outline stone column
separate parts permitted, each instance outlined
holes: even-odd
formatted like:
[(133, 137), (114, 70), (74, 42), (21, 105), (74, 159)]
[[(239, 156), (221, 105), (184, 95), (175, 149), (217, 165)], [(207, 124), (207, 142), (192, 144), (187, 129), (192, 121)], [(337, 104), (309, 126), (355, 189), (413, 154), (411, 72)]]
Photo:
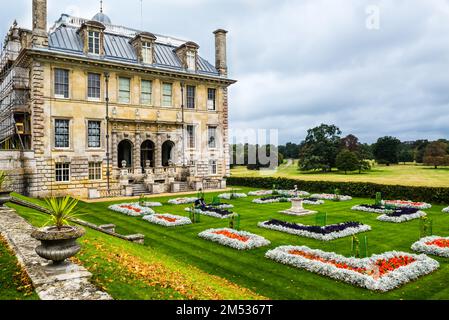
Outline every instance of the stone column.
[(47, 0), (33, 0), (32, 5), (32, 14), (33, 18), (32, 33), (32, 42), (34, 47), (48, 47), (47, 21)]
[(118, 141), (117, 132), (112, 132), (112, 143), (110, 153), (111, 151), (112, 157), (112, 168), (117, 168), (118, 166), (117, 161), (118, 163)]
[(226, 54), (227, 46), (227, 41), (226, 37), (227, 31), (222, 29), (217, 29), (219, 30), (214, 31), (215, 37), (216, 60), (216, 64), (215, 66), (216, 68), (222, 76), (227, 76), (227, 52)]
[(160, 167), (162, 167), (162, 137), (160, 133), (157, 133), (155, 145), (155, 168)]
[(141, 135), (140, 133), (136, 133), (135, 135), (134, 156), (134, 162), (133, 166), (134, 168), (135, 174), (139, 174), (142, 173), (143, 168), (141, 166), (141, 148), (142, 140)]

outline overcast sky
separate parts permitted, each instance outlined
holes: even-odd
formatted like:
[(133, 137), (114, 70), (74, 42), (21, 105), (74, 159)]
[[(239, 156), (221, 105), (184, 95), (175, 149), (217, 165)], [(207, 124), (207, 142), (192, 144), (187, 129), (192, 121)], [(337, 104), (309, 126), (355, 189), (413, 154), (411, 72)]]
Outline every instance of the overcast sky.
[[(198, 42), (202, 56), (214, 64), (214, 43), (212, 31), (219, 27), (229, 30), (228, 48), (230, 76), (240, 81), (230, 89), (230, 115), (232, 128), (279, 129), (279, 142), (298, 141), (304, 138), (307, 129), (322, 123), (337, 124), (345, 134), (353, 133), (366, 142), (374, 142), (379, 136), (394, 135), (403, 140), (449, 138), (449, 0), (169, 0), (143, 0), (143, 22), (140, 18), (140, 0), (104, 0), (104, 10), (113, 23)], [(99, 0), (49, 0), (49, 27), (63, 12), (90, 19), (99, 9)], [(15, 18), (24, 27), (31, 27), (31, 0), (15, 0), (12, 7), (7, 0), (0, 0), (0, 32), (3, 36)]]

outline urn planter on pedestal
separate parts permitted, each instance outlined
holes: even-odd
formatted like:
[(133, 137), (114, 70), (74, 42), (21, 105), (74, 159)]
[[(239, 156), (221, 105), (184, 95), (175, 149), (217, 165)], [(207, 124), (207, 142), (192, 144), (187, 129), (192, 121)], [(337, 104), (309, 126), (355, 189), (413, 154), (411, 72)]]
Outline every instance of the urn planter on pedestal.
[(280, 213), (291, 215), (300, 216), (309, 215), (317, 213), (316, 211), (312, 211), (304, 209), (303, 206), (303, 199), (299, 198), (293, 198), (292, 200), (291, 198), (292, 208), (288, 210), (282, 211)]
[(76, 240), (83, 236), (86, 232), (83, 228), (76, 226), (64, 226), (60, 229), (54, 226), (34, 230), (31, 236), (42, 243), (35, 249), (37, 254), (42, 258), (53, 261), (54, 264), (58, 264), (62, 263), (67, 259), (74, 256), (80, 251), (81, 247)]

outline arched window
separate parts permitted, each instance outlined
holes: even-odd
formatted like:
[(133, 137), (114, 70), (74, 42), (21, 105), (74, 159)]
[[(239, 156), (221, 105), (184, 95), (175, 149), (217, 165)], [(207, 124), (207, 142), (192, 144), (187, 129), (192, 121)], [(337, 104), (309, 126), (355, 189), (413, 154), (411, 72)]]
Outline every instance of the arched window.
[(119, 143), (118, 148), (118, 167), (121, 168), (123, 167), (122, 164), (123, 161), (126, 161), (126, 167), (128, 168), (132, 168), (132, 157), (133, 145), (131, 141), (127, 140), (124, 140)]
[(163, 143), (162, 148), (162, 166), (164, 167), (168, 167), (174, 160), (174, 148), (175, 144), (171, 141), (167, 141)]
[(149, 165), (150, 167), (154, 167), (155, 163), (155, 145), (151, 140), (147, 140), (142, 143), (141, 148), (141, 167), (143, 168), (147, 168), (147, 163), (149, 160)]

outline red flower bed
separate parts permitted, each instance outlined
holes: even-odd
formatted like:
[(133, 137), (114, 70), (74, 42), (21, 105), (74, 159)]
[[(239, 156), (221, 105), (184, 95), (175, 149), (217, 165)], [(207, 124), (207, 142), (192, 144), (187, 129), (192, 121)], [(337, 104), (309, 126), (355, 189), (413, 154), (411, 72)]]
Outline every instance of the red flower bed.
[(426, 245), (432, 246), (433, 245), (437, 246), (441, 248), (449, 248), (449, 240), (445, 239), (438, 239), (433, 241), (427, 242), (426, 241)]
[(171, 223), (174, 223), (179, 220), (175, 218), (172, 218), (164, 216), (157, 215), (155, 216), (159, 219), (164, 220)]
[(121, 205), (120, 208), (131, 210), (137, 213), (141, 213), (141, 209), (135, 208), (129, 205)]
[(224, 230), (223, 231), (219, 231), (213, 232), (214, 234), (221, 235), (225, 236), (231, 239), (235, 239), (243, 242), (247, 242), (250, 238), (249, 237), (241, 236), (237, 234)]
[[(341, 263), (334, 260), (328, 260), (317, 255), (316, 255), (302, 251), (294, 250), (288, 252), (289, 254), (301, 256), (307, 259), (318, 261), (324, 263), (333, 265), (340, 269), (344, 269), (354, 271), (363, 274), (374, 276), (375, 271), (366, 268), (354, 267), (345, 263)], [(376, 261), (375, 265), (378, 269), (380, 277), (403, 266), (406, 266), (416, 261), (413, 257), (401, 256), (389, 259), (381, 259)]]

